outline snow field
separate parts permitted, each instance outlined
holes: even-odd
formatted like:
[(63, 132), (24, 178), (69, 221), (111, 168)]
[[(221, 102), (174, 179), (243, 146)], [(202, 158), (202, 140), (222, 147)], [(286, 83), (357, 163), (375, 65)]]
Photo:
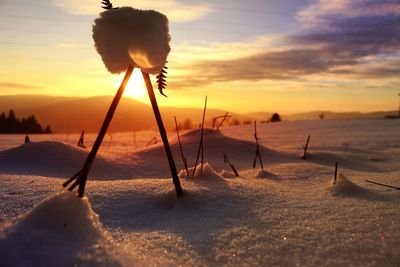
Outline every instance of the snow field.
[[(383, 123), (373, 131), (365, 129), (369, 123), (356, 121), (325, 122), (305, 122), (309, 127), (305, 129), (302, 123), (284, 123), (276, 125), (266, 125), (259, 128), (262, 143), (272, 148), (261, 151), (265, 164), (265, 172), (250, 169), (255, 151), (255, 145), (251, 141), (251, 127), (228, 127), (223, 130), (225, 136), (210, 130), (205, 137), (205, 159), (204, 172), (192, 179), (180, 178), (186, 194), (177, 201), (170, 178), (164, 176), (162, 148), (157, 145), (143, 149), (136, 153), (128, 152), (126, 162), (142, 160), (135, 168), (147, 175), (134, 179), (89, 179), (87, 189), (90, 202), (102, 225), (95, 228), (97, 232), (107, 231), (113, 240), (110, 246), (100, 246), (99, 251), (87, 249), (86, 265), (97, 266), (105, 262), (109, 265), (172, 266), (275, 266), (279, 265), (322, 266), (354, 265), (361, 266), (398, 266), (400, 261), (399, 191), (365, 183), (365, 178), (398, 186), (400, 174), (398, 159), (400, 144), (399, 127)], [(25, 218), (36, 210), (31, 208), (52, 193), (60, 190), (64, 178), (2, 173), (0, 177), (0, 222), (3, 236), (0, 241), (9, 244), (9, 240), (15, 240), (16, 251), (23, 249), (20, 245), (25, 239), (6, 235), (12, 221), (19, 215)], [(229, 166), (224, 165), (217, 143), (225, 150), (233, 164), (238, 166), (240, 178), (224, 178)], [(305, 161), (298, 158), (301, 153), (300, 139), (307, 129), (313, 129), (309, 150), (311, 159)], [(197, 150), (198, 135), (195, 131), (182, 135), (183, 147), (188, 155)], [(334, 162), (329, 159), (332, 155), (346, 160), (345, 164), (339, 161), (338, 181), (333, 188)], [(69, 259), (79, 262), (80, 257), (77, 251), (71, 249)], [(45, 239), (36, 251), (40, 254), (48, 244)], [(272, 133), (280, 133), (279, 139), (267, 138)], [(240, 131), (242, 140), (232, 139)], [(237, 153), (230, 147), (236, 145), (241, 150)], [(35, 235), (41, 228), (27, 231)], [(102, 154), (108, 160), (117, 158)], [(105, 239), (100, 238), (98, 242), (105, 244)], [(86, 237), (87, 243), (96, 242)], [(178, 162), (180, 158), (178, 153), (174, 159)], [(337, 133), (332, 132), (333, 123)], [(176, 145), (171, 137), (171, 144)]]

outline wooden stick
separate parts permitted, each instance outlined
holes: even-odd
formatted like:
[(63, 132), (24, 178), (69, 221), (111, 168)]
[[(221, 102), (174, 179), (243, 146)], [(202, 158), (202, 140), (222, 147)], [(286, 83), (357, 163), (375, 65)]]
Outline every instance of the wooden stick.
[(226, 163), (230, 166), (236, 177), (239, 177), (239, 174), (233, 164), (232, 165), (228, 157), (225, 152), (223, 152), (224, 156), (224, 162)]
[(146, 147), (147, 147), (153, 144), (153, 143), (156, 144), (157, 144), (157, 139), (154, 135), (153, 139), (152, 137), (145, 146)]
[(167, 134), (161, 116), (156, 99), (151, 81), (149, 75), (142, 70), (142, 75), (145, 82), (148, 93), (157, 123), (161, 137), (163, 142), (166, 155), (167, 156), (169, 165), (174, 186), (178, 197), (182, 195), (183, 191), (181, 186), (177, 172), (176, 167), (174, 160), (168, 140)]
[(219, 129), (227, 118), (231, 117), (233, 116), (229, 115), (229, 112), (226, 112), (226, 113), (222, 118), (221, 122), (219, 124), (216, 128), (217, 131), (219, 131)]
[(364, 180), (367, 182), (378, 185), (391, 188), (395, 189), (400, 190), (400, 187), (397, 187), (393, 186), (380, 183), (368, 180)]
[(205, 98), (205, 102), (204, 106), (203, 113), (201, 128), (201, 133), (200, 142), (196, 159), (192, 174), (192, 176), (194, 176), (197, 166), (200, 154), (201, 151), (202, 156), (201, 173), (203, 169), (204, 157), (203, 137), (204, 131), (204, 124), (206, 111), (207, 103), (207, 95)]
[(181, 155), (185, 169), (187, 174), (187, 178), (190, 178), (189, 172), (187, 164), (186, 157), (184, 156), (183, 149), (181, 144), (179, 132), (178, 127), (177, 120), (175, 116), (174, 117), (175, 124), (176, 128), (176, 131), (178, 139), (179, 146), (181, 154)]
[[(228, 118), (232, 117), (233, 116), (229, 115), (229, 112), (227, 112), (223, 115), (214, 117), (213, 120), (212, 128), (214, 129), (215, 127), (216, 129), (220, 127), (225, 119)], [(218, 119), (222, 119), (221, 118), (224, 120), (220, 123), (219, 122), (219, 126), (216, 127), (216, 123)]]
[(333, 185), (336, 185), (337, 179), (337, 173), (338, 165), (336, 161), (335, 163), (335, 167), (334, 180)]
[(86, 131), (82, 130), (79, 140), (77, 144), (77, 146), (81, 147), (85, 147), (84, 142), (84, 136), (85, 132)]
[(256, 154), (255, 158), (253, 162), (253, 168), (257, 167), (256, 166), (257, 158), (259, 159), (260, 165), (262, 170), (264, 170), (264, 169), (261, 156), (260, 149), (258, 141), (259, 139), (257, 135), (257, 125), (255, 120), (254, 122), (254, 136), (256, 143)]
[(307, 143), (303, 146), (304, 152), (303, 159), (305, 160), (307, 156), (307, 151), (310, 139), (311, 134), (310, 136), (309, 134), (306, 142)]
[(133, 67), (129, 66), (122, 82), (110, 106), (98, 135), (92, 148), (81, 170), (66, 182), (62, 185), (65, 187), (76, 178), (76, 182), (67, 190), (71, 191), (79, 184), (78, 194), (79, 198), (83, 196), (87, 179), (90, 169), (105, 135), (120, 100), (125, 89), (127, 83), (133, 71)]

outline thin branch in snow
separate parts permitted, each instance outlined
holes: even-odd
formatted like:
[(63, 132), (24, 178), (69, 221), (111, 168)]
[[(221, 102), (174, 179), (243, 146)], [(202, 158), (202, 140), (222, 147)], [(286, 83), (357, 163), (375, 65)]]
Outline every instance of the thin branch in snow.
[(133, 67), (129, 66), (122, 82), (110, 106), (100, 130), (93, 146), (87, 157), (82, 169), (63, 184), (64, 188), (65, 187), (74, 180), (76, 181), (67, 189), (71, 191), (79, 184), (78, 192), (78, 196), (82, 197), (84, 193), (86, 182), (90, 169), (106, 133), (113, 116), (127, 84), (130, 77), (133, 71)]
[(258, 141), (260, 140), (257, 135), (257, 125), (255, 120), (254, 123), (254, 136), (256, 143), (256, 153), (255, 158), (253, 162), (253, 170), (256, 167), (257, 159), (259, 159), (260, 165), (262, 170), (264, 170), (264, 169), (261, 156), (260, 149)]
[(303, 145), (304, 152), (303, 159), (305, 160), (307, 157), (307, 151), (310, 139), (311, 134), (310, 136), (309, 134), (305, 145)]
[(151, 146), (149, 145), (157, 144), (158, 141), (157, 140), (156, 136), (152, 137), (154, 138), (151, 138), (145, 146), (146, 147)]
[(187, 175), (187, 178), (190, 178), (189, 170), (188, 169), (186, 157), (184, 156), (183, 149), (181, 143), (179, 131), (178, 126), (177, 120), (175, 116), (174, 117), (175, 124), (176, 128), (176, 131), (178, 139), (179, 146), (183, 162)]
[(225, 152), (223, 152), (224, 156), (224, 162), (228, 164), (230, 166), (236, 177), (239, 177), (239, 174), (234, 166), (230, 161), (228, 157)]
[(194, 176), (198, 162), (200, 154), (201, 152), (202, 158), (201, 171), (203, 170), (204, 156), (203, 136), (204, 132), (204, 124), (206, 111), (207, 103), (207, 95), (205, 98), (205, 102), (204, 107), (202, 120), (201, 129), (201, 133), (200, 142), (196, 159), (192, 174), (192, 176)]
[(333, 185), (336, 185), (337, 181), (337, 172), (338, 164), (339, 163), (335, 162), (335, 167), (334, 178)]
[(380, 183), (368, 180), (365, 180), (365, 182), (367, 182), (378, 185), (386, 187), (395, 189), (400, 190), (400, 187), (397, 187), (393, 186)]
[(164, 148), (168, 161), (173, 182), (177, 196), (182, 196), (183, 192), (177, 172), (175, 162), (171, 150), (168, 140), (167, 134), (162, 119), (156, 99), (151, 81), (148, 73), (141, 70), (142, 74), (148, 93), (155, 117), (159, 130), (161, 138), (163, 142)]
[[(224, 115), (215, 117), (213, 119), (213, 124), (212, 128), (214, 129), (215, 127), (218, 132), (219, 130), (219, 129), (225, 121), (227, 118), (231, 118), (233, 116), (229, 115), (229, 112), (226, 112)], [(216, 127), (216, 123), (218, 119), (221, 119), (222, 118), (221, 122)]]
[(78, 147), (86, 148), (86, 146), (84, 144), (84, 138), (85, 132), (86, 131), (82, 130), (79, 140), (77, 144)]

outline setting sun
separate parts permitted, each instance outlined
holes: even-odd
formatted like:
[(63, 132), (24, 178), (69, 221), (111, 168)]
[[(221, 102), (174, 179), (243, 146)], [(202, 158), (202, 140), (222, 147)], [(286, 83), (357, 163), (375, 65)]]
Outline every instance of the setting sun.
[[(132, 74), (131, 78), (127, 84), (124, 94), (126, 96), (132, 97), (136, 99), (141, 99), (147, 92), (143, 79), (142, 75), (139, 69), (135, 69)], [(121, 74), (121, 75), (116, 82), (116, 84), (120, 84), (123, 78), (123, 74)]]

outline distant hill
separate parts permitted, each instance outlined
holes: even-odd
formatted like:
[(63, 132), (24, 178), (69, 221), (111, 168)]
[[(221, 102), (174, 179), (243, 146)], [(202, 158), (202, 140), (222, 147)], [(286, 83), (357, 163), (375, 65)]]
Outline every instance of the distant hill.
[[(398, 115), (398, 111), (381, 111), (364, 113), (360, 112), (343, 112), (321, 111), (312, 111), (308, 112), (286, 115), (284, 114), (280, 114), (283, 120), (320, 120), (320, 114), (323, 114), (325, 120), (330, 120), (351, 119), (382, 119), (388, 115), (394, 115), (394, 116)], [(260, 121), (264, 121), (270, 119), (273, 113), (269, 112), (256, 112), (254, 113), (248, 113), (244, 114), (244, 115)]]
[(337, 120), (338, 119), (383, 119), (387, 115), (395, 115), (399, 113), (396, 111), (382, 111), (362, 113), (363, 112), (341, 112), (321, 111), (311, 111), (313, 112), (308, 112), (295, 114), (284, 116), (284, 119), (291, 120), (318, 120), (321, 113), (324, 114), (324, 119), (328, 120), (333, 119)]
[[(53, 132), (80, 132), (83, 128), (87, 132), (97, 132), (100, 127), (106, 113), (113, 98), (112, 96), (102, 96), (85, 98), (73, 97), (63, 97), (28, 95), (15, 95), (13, 96), (0, 96), (0, 112), (7, 112), (12, 109), (21, 116), (29, 116), (34, 114), (37, 119), (44, 124), (51, 126)], [(143, 103), (130, 98), (123, 97), (117, 109), (110, 127), (110, 131), (135, 131), (149, 129), (156, 129), (156, 124), (151, 107)], [(174, 115), (181, 122), (188, 118), (192, 120), (194, 125), (199, 125), (202, 114), (202, 109), (186, 108), (162, 107), (161, 111), (165, 124), (168, 129), (174, 129)], [(210, 125), (212, 117), (225, 114), (225, 110), (207, 109), (207, 120)], [(250, 119), (248, 117), (233, 113), (233, 117), (241, 121)]]
[[(111, 96), (102, 96), (85, 98), (73, 97), (66, 97), (35, 95), (14, 95), (12, 96), (0, 96), (0, 112), (8, 113), (11, 108), (21, 117), (25, 117), (33, 115), (44, 125), (50, 125), (53, 132), (79, 132), (84, 129), (87, 132), (97, 132), (99, 129), (113, 97)], [(156, 125), (151, 107), (143, 103), (130, 98), (123, 97), (117, 109), (113, 120), (110, 126), (110, 131), (135, 131), (149, 129), (156, 129)], [(288, 115), (280, 114), (283, 120), (319, 120), (319, 114), (324, 113), (324, 119), (354, 119), (383, 118), (388, 115), (397, 115), (398, 111), (374, 112), (367, 113), (353, 112), (310, 111), (310, 112)], [(174, 129), (174, 115), (181, 122), (188, 118), (192, 120), (194, 125), (199, 125), (202, 114), (202, 109), (188, 108), (162, 107), (161, 111), (165, 124), (168, 129)], [(245, 114), (230, 113), (235, 119), (241, 122), (254, 120), (265, 121), (271, 117), (272, 112), (257, 112)], [(227, 111), (215, 109), (207, 109), (207, 124), (211, 125), (213, 117), (223, 115)]]

